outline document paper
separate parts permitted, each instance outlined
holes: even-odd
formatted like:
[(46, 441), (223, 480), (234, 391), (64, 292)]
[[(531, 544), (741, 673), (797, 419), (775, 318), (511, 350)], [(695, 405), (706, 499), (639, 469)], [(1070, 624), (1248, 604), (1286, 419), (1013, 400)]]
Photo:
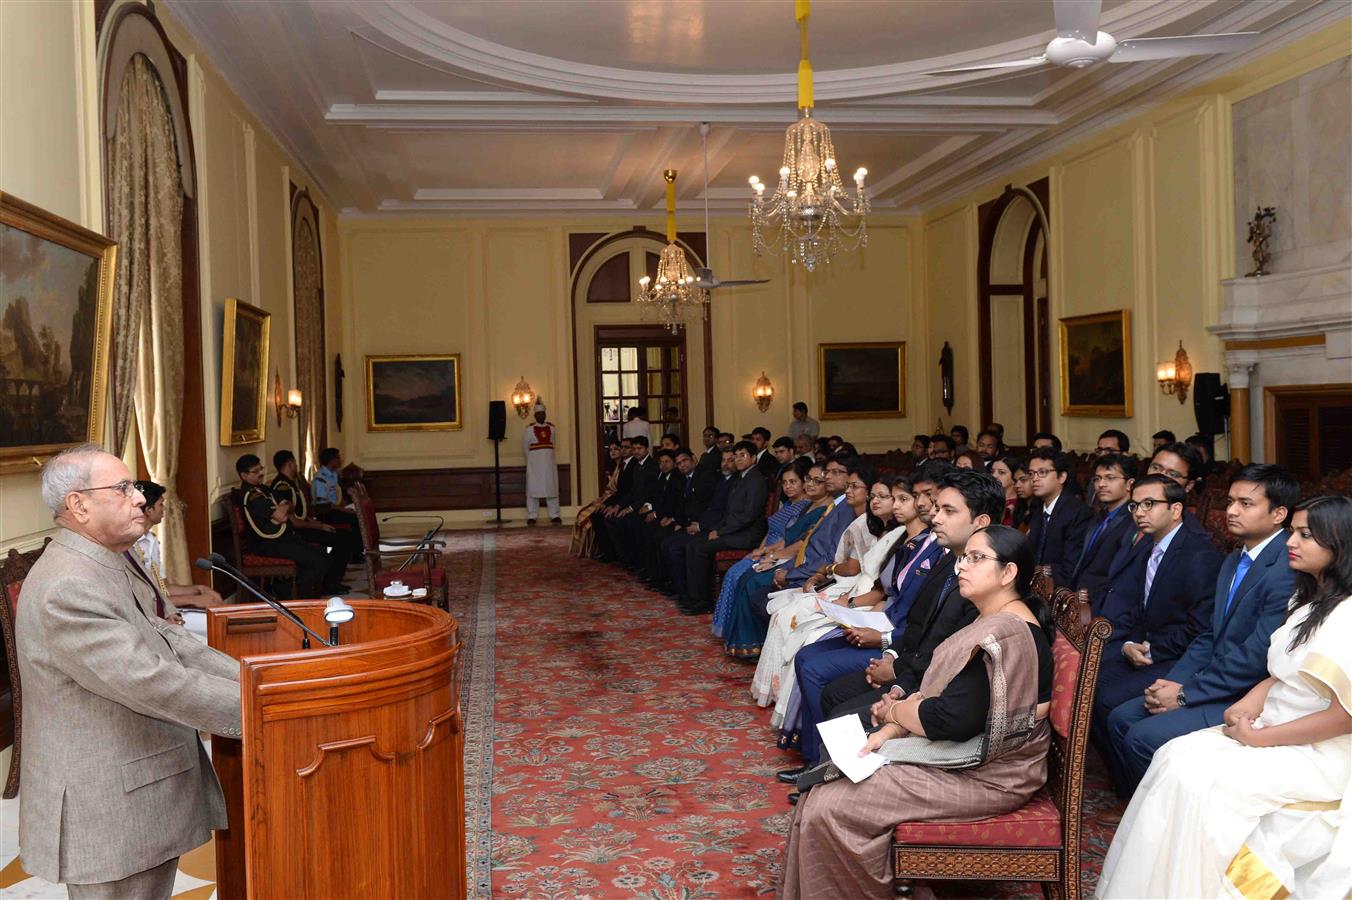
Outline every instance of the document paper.
[(885, 764), (887, 760), (875, 751), (859, 758), (858, 753), (866, 745), (867, 739), (860, 718), (856, 713), (817, 723), (817, 728), (832, 762), (853, 782), (859, 783)]

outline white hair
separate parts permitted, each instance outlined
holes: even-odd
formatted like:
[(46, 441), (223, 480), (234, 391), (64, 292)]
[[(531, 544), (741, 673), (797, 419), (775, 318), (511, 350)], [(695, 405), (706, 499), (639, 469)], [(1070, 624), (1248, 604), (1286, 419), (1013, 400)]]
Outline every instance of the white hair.
[(41, 476), (43, 498), (55, 517), (65, 510), (66, 497), (72, 492), (89, 486), (94, 465), (99, 455), (110, 455), (102, 445), (90, 442), (67, 448), (51, 458), (44, 464)]

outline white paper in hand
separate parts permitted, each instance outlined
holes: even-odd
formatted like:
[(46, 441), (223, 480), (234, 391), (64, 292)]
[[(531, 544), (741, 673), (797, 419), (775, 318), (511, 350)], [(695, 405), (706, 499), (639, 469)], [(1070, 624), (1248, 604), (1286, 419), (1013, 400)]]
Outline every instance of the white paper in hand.
[(817, 723), (817, 728), (831, 761), (854, 783), (862, 781), (886, 763), (886, 759), (874, 751), (861, 758), (858, 754), (868, 741), (858, 714), (852, 714)]
[(869, 628), (883, 632), (890, 631), (893, 627), (885, 612), (849, 608), (823, 599), (818, 599), (817, 604), (818, 609), (828, 618), (840, 625), (856, 628)]

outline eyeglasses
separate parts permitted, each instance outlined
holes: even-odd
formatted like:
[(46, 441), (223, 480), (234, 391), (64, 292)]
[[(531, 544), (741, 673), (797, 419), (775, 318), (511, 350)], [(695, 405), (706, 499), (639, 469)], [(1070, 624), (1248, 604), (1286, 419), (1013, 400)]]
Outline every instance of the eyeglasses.
[(76, 489), (72, 492), (89, 492), (103, 490), (114, 490), (120, 493), (124, 497), (130, 499), (141, 491), (136, 481), (130, 480), (124, 480), (111, 485)]
[(956, 557), (955, 562), (955, 566), (971, 567), (987, 560), (998, 560), (998, 557), (974, 551), (970, 551)]
[(862, 482), (855, 481), (853, 482), (847, 482), (846, 487), (847, 489), (858, 490), (866, 489), (867, 485)]
[(259, 475), (264, 473), (265, 469), (263, 465), (259, 465), (247, 470), (245, 474), (254, 475)]
[(1115, 475), (1110, 474), (1106, 475), (1097, 475), (1091, 478), (1091, 484), (1108, 484), (1117, 481), (1125, 481), (1124, 477), (1120, 475)]
[(1168, 501), (1161, 499), (1147, 498), (1140, 501), (1129, 501), (1125, 504), (1129, 514), (1134, 514), (1139, 508), (1148, 514), (1156, 505), (1169, 505)]
[(1028, 469), (1028, 475), (1032, 478), (1040, 478), (1054, 476), (1056, 472), (1055, 468), (1036, 469)]
[(1183, 482), (1188, 480), (1188, 476), (1176, 470), (1167, 468), (1153, 461), (1148, 468), (1148, 473), (1153, 474), (1162, 474), (1174, 480)]
[(810, 476), (804, 480), (808, 483), (817, 484), (822, 484), (827, 480), (823, 477), (812, 477)]
[(847, 471), (843, 468), (827, 468), (825, 471), (827, 475), (848, 475)]

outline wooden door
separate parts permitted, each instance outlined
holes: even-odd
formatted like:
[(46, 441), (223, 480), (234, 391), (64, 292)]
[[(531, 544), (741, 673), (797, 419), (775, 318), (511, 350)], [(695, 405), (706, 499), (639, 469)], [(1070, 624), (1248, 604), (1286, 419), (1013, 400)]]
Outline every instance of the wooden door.
[(649, 441), (655, 447), (663, 433), (674, 427), (683, 445), (689, 442), (686, 394), (686, 336), (683, 327), (674, 335), (661, 326), (598, 326), (596, 332), (594, 369), (596, 373), (598, 408), (593, 412), (598, 432), (598, 464), (602, 485), (609, 467), (608, 444), (621, 436), (629, 408), (638, 407), (650, 425)]

